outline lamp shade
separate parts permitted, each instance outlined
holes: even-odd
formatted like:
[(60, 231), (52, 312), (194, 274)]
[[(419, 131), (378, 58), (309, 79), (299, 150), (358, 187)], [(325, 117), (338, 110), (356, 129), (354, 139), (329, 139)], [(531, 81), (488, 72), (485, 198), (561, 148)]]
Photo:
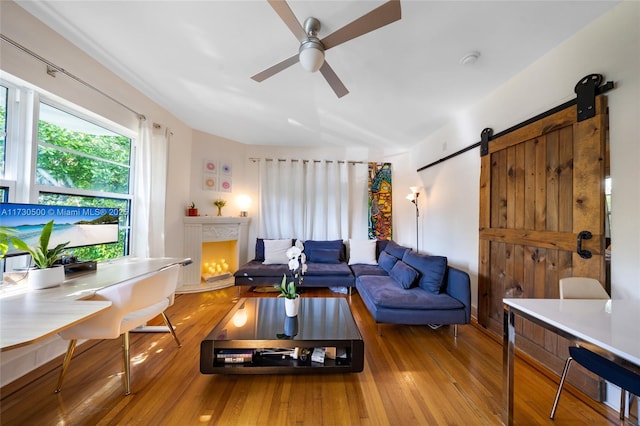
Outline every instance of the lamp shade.
[(299, 61), (301, 65), (305, 70), (310, 72), (314, 72), (318, 71), (324, 62), (324, 52), (321, 45), (317, 42), (311, 40), (302, 44), (299, 51)]

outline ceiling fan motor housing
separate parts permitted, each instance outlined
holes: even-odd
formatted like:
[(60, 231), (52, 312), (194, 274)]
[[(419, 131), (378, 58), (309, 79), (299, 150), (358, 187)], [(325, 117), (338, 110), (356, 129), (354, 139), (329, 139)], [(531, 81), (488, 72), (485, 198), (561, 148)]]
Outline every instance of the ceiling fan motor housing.
[(324, 47), (317, 36), (317, 34), (320, 29), (321, 25), (319, 20), (309, 16), (304, 23), (304, 28), (307, 36), (301, 43), (299, 50), (299, 61), (304, 69), (310, 72), (314, 72), (318, 71), (324, 62)]

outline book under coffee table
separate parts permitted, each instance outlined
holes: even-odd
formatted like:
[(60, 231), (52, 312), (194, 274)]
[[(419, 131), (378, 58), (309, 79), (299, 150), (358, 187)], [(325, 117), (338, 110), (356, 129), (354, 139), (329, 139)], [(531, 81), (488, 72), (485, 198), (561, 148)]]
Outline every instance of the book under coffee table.
[(200, 371), (204, 374), (230, 374), (329, 373), (362, 372), (364, 364), (364, 344), (346, 298), (321, 298), (305, 297), (301, 299), (298, 317), (285, 317), (284, 298), (263, 298), (241, 298), (201, 343), (200, 356)]

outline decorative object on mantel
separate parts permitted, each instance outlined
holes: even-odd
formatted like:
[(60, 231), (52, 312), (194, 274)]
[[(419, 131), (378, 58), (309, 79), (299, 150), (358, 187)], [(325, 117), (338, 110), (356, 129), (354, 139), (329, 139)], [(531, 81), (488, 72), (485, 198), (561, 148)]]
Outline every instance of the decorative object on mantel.
[(226, 201), (223, 199), (216, 199), (215, 201), (214, 199), (213, 205), (217, 207), (218, 211), (217, 212), (217, 216), (222, 216), (222, 206), (223, 208), (226, 204)]
[(248, 215), (248, 210), (250, 206), (251, 202), (251, 200), (249, 196), (245, 194), (237, 196), (237, 203), (240, 209), (240, 217), (247, 217)]
[(43, 228), (40, 235), (38, 247), (30, 247), (23, 241), (15, 237), (8, 237), (16, 249), (27, 251), (31, 255), (36, 268), (30, 269), (28, 275), (29, 287), (35, 289), (43, 289), (57, 286), (63, 283), (65, 278), (64, 267), (55, 263), (61, 258), (66, 246), (71, 242), (60, 243), (52, 249), (48, 249), (50, 237), (54, 226), (54, 221), (50, 220)]
[(285, 312), (287, 317), (294, 317), (298, 315), (299, 301), (299, 297), (296, 286), (300, 286), (303, 281), (304, 275), (307, 271), (306, 258), (305, 254), (303, 253), (304, 247), (303, 243), (298, 239), (295, 245), (289, 248), (286, 253), (288, 260), (289, 258), (288, 266), (291, 272), (291, 281), (287, 282), (287, 276), (285, 273), (279, 287), (280, 293), (278, 297), (285, 297)]
[(195, 206), (195, 204), (193, 201), (187, 208), (187, 216), (198, 216), (198, 210)]

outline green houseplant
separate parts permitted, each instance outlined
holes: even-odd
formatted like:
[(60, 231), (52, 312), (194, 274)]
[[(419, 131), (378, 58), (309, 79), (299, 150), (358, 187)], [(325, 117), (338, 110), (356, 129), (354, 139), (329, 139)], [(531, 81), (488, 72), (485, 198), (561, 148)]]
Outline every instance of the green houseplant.
[(198, 210), (195, 206), (195, 202), (192, 201), (190, 205), (188, 205), (187, 210), (187, 216), (198, 216)]
[(43, 228), (39, 240), (39, 246), (35, 247), (31, 247), (21, 240), (15, 237), (9, 237), (12, 243), (17, 249), (27, 251), (32, 257), (34, 263), (37, 268), (42, 269), (51, 268), (61, 257), (66, 247), (70, 242), (61, 243), (51, 249), (48, 248), (51, 234), (52, 233), (54, 221), (50, 220)]
[(36, 268), (29, 271), (29, 285), (33, 288), (46, 288), (55, 286), (61, 284), (64, 280), (64, 268), (55, 264), (61, 257), (66, 247), (70, 242), (61, 243), (52, 248), (49, 248), (50, 239), (54, 224), (53, 219), (45, 224), (41, 232), (39, 239), (39, 245), (35, 247), (30, 246), (19, 238), (12, 236), (8, 236), (8, 240), (12, 243), (15, 248), (28, 252), (31, 256), (34, 264)]

